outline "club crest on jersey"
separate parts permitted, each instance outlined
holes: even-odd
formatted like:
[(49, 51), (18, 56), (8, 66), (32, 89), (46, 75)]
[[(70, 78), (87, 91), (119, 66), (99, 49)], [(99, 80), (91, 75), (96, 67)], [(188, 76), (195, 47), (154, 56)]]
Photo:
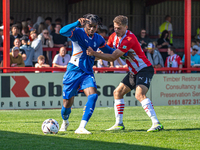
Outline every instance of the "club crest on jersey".
[(128, 47), (124, 45), (122, 48), (125, 49)]

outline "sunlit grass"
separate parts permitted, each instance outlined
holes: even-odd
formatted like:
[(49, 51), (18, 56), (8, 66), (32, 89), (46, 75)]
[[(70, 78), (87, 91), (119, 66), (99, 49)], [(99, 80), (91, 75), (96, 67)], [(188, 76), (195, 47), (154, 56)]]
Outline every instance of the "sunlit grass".
[(82, 109), (73, 109), (69, 119), (70, 125), (67, 132), (59, 132), (55, 135), (44, 135), (41, 129), (42, 122), (46, 119), (52, 118), (58, 121), (61, 126), (62, 120), (59, 109), (43, 110), (18, 110), (0, 111), (0, 149), (15, 150), (20, 149), (42, 149), (40, 150), (49, 149), (91, 149), (91, 150), (98, 149), (107, 150), (125, 149), (129, 150), (134, 149), (188, 149), (200, 149), (200, 114), (199, 116), (200, 109), (200, 105), (196, 106), (154, 106), (158, 118), (165, 128), (163, 131), (154, 133), (148, 133), (145, 131), (151, 127), (151, 121), (142, 108), (143, 107), (125, 107), (124, 116), (124, 124), (126, 128), (124, 131), (105, 131), (105, 129), (109, 128), (115, 123), (114, 112), (113, 108), (96, 108), (92, 117), (86, 127), (89, 131), (93, 133), (92, 135), (78, 135), (73, 133), (78, 127), (82, 117)]

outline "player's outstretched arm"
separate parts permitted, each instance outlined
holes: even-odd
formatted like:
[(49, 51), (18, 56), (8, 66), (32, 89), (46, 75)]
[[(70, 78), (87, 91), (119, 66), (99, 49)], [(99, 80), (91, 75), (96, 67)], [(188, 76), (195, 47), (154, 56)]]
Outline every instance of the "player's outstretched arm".
[(73, 34), (72, 33), (71, 31), (75, 28), (82, 25), (85, 25), (86, 21), (90, 21), (88, 19), (84, 18), (79, 18), (76, 22), (69, 24), (65, 26), (60, 30), (60, 34), (64, 36), (69, 37)]
[(88, 49), (86, 51), (87, 55), (92, 56), (94, 56), (107, 61), (113, 61), (122, 56), (123, 54), (124, 56), (124, 52), (123, 52), (118, 49), (117, 49), (111, 54), (97, 53), (99, 52), (93, 51), (94, 50), (90, 47), (88, 47)]
[(60, 34), (64, 36), (69, 37), (73, 34), (72, 33), (71, 31), (75, 28), (81, 25), (79, 21), (77, 21), (73, 23), (67, 25), (62, 28), (61, 27)]
[(104, 53), (112, 54), (115, 50), (116, 49), (113, 49), (106, 44), (104, 47), (100, 48), (100, 50)]

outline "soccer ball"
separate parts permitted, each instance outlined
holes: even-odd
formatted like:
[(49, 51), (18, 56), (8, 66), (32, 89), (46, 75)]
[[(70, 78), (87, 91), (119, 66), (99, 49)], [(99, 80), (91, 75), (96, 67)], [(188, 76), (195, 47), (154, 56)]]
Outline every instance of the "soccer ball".
[(42, 130), (44, 134), (57, 134), (59, 129), (59, 125), (57, 121), (53, 119), (46, 119), (42, 124)]

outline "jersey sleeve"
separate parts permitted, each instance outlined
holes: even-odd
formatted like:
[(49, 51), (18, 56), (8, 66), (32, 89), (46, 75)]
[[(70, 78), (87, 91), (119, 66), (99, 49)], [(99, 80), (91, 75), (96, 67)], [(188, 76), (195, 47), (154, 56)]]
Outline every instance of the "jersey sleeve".
[(168, 26), (168, 31), (172, 31), (172, 24), (170, 22)]
[(98, 36), (101, 38), (99, 38), (100, 44), (99, 48), (102, 52), (112, 54), (114, 50), (115, 49), (113, 49), (106, 44), (105, 40), (102, 36)]
[(98, 35), (98, 39), (100, 44), (99, 48), (101, 48), (105, 47), (106, 43), (104, 38), (100, 35)]
[(132, 48), (135, 43), (134, 39), (132, 38), (134, 37), (128, 36), (126, 38), (122, 40), (122, 42), (119, 47), (118, 49), (125, 53), (128, 52), (129, 49), (131, 49), (131, 46)]
[(168, 58), (167, 56), (165, 63), (165, 65), (163, 66), (167, 67), (167, 64)]
[(60, 34), (66, 37), (72, 38), (71, 37), (73, 36), (73, 32), (75, 29), (77, 27), (81, 25), (79, 21), (78, 20), (75, 22), (67, 25), (62, 28), (61, 27)]
[(99, 49), (102, 51), (102, 52), (112, 54), (114, 50), (115, 52), (115, 49), (113, 49), (109, 46), (107, 44), (103, 47)]
[(57, 64), (58, 62), (58, 55), (55, 55), (55, 56), (52, 63), (53, 63)]
[(81, 29), (77, 28), (76, 28), (71, 31), (71, 36), (69, 37), (71, 40), (72, 41), (76, 41), (77, 39), (77, 37), (80, 32), (77, 31)]
[(38, 68), (39, 66), (39, 64), (37, 62), (35, 65), (35, 68)]
[(182, 64), (182, 61), (180, 56), (177, 56), (177, 60), (178, 66)]
[(108, 40), (107, 45), (111, 47), (112, 48), (113, 47), (113, 43), (115, 35), (114, 33), (110, 35)]

